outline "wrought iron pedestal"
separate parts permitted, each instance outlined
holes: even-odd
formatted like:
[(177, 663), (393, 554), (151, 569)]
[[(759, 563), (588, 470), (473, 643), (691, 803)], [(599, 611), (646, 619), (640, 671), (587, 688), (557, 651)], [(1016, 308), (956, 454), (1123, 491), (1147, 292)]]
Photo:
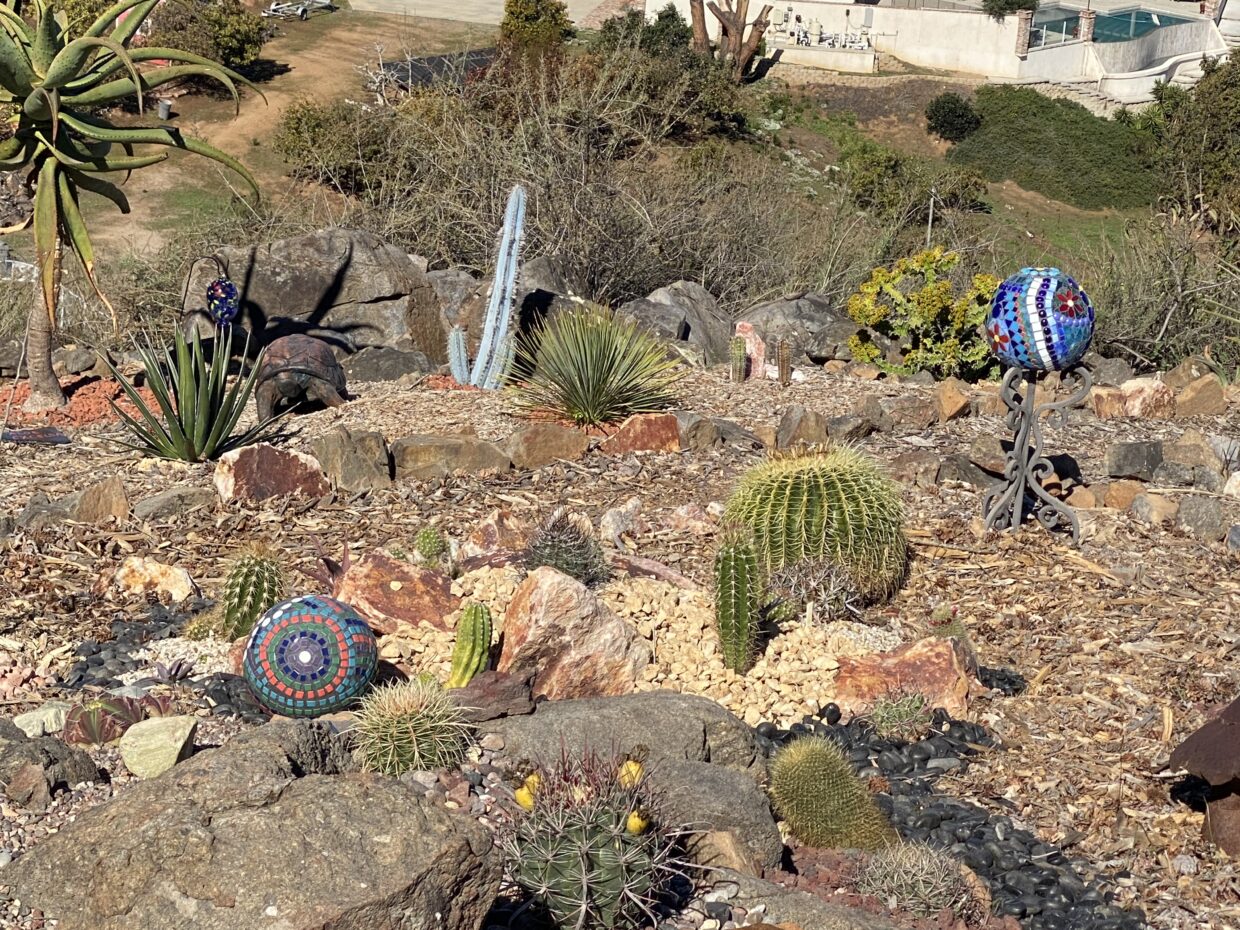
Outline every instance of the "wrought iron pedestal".
[(1069, 528), (1074, 545), (1079, 542), (1079, 520), (1072, 509), (1045, 490), (1041, 482), (1055, 471), (1053, 465), (1043, 453), (1042, 416), (1053, 426), (1060, 429), (1067, 423), (1067, 410), (1087, 396), (1093, 381), (1083, 365), (1063, 371), (1064, 376), (1079, 379), (1079, 385), (1071, 395), (1063, 399), (1040, 404), (1036, 402), (1037, 372), (1013, 367), (1006, 372), (1001, 385), (1000, 398), (1008, 409), (1006, 423), (1014, 436), (1013, 447), (1006, 457), (1003, 480), (988, 490), (983, 501), (984, 525), (986, 529), (1019, 530), (1028, 515), (1033, 515), (1040, 524), (1049, 530)]

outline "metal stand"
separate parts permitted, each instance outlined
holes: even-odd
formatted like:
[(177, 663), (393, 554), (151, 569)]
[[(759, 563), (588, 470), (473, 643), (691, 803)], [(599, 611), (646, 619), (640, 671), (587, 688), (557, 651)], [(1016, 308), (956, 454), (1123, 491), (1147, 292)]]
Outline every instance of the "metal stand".
[[(1042, 454), (1043, 440), (1041, 418), (1046, 413), (1049, 424), (1059, 429), (1067, 424), (1067, 409), (1086, 397), (1092, 385), (1092, 378), (1082, 365), (1063, 372), (1079, 379), (1080, 385), (1070, 396), (1062, 400), (1039, 404), (1035, 400), (1037, 372), (1013, 367), (1006, 372), (1001, 385), (1000, 398), (1008, 409), (1006, 424), (1014, 433), (1013, 447), (1006, 457), (1003, 481), (989, 489), (983, 500), (984, 525), (986, 529), (1019, 529), (1031, 513), (1042, 526), (1050, 530), (1070, 528), (1074, 546), (1079, 542), (1080, 528), (1078, 518), (1072, 509), (1048, 493), (1041, 482), (1054, 472), (1053, 464)], [(1023, 382), (1025, 392), (1019, 393)]]

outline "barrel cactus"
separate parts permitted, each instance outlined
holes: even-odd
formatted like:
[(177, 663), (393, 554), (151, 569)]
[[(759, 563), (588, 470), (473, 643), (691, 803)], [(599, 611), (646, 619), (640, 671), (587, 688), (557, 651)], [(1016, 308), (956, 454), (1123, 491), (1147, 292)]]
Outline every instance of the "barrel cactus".
[(747, 525), (753, 531), (760, 560), (770, 572), (804, 559), (827, 558), (843, 568), (863, 600), (879, 600), (890, 596), (905, 579), (909, 551), (903, 528), (903, 510), (899, 486), (883, 474), (877, 462), (852, 447), (838, 446), (824, 451), (775, 456), (744, 473), (726, 506), (726, 518)]
[(715, 560), (715, 607), (717, 631), (725, 666), (739, 674), (747, 671), (755, 659), (762, 599), (759, 562), (747, 529), (730, 529), (722, 538)]
[(452, 659), (451, 673), (447, 683), (447, 688), (461, 688), (468, 684), (473, 677), (487, 668), (492, 638), (492, 618), (488, 608), (480, 604), (471, 602), (464, 607), (457, 624), (456, 642)]
[(856, 882), (858, 891), (878, 898), (886, 905), (922, 917), (936, 917), (946, 908), (959, 920), (971, 921), (984, 916), (964, 876), (961, 865), (946, 854), (923, 844), (901, 843), (892, 845), (874, 854), (860, 870)]
[(249, 634), (258, 618), (266, 611), (284, 598), (286, 586), (285, 576), (279, 560), (268, 550), (256, 547), (241, 553), (231, 565), (221, 598), (219, 618), (220, 634), (225, 639), (235, 639)]
[(562, 506), (554, 510), (532, 533), (524, 558), (525, 566), (530, 571), (543, 566), (551, 567), (589, 586), (606, 580), (610, 571), (592, 524), (584, 515), (572, 513)]
[(848, 760), (837, 743), (822, 737), (802, 737), (785, 746), (772, 760), (770, 775), (770, 793), (775, 806), (795, 836), (808, 845), (821, 848), (845, 848), (871, 851), (880, 849), (898, 840), (895, 831), (863, 784), (854, 774)]
[(363, 770), (396, 776), (415, 770), (433, 770), (456, 765), (463, 761), (468, 749), (470, 732), (460, 708), (433, 679), (425, 676), (376, 688), (362, 699), (353, 732), (357, 743), (356, 758)]

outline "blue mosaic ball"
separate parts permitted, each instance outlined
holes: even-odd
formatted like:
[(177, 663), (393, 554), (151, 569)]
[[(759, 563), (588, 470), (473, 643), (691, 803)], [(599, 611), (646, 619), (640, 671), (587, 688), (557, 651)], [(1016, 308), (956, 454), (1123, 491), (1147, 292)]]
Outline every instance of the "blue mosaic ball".
[(1094, 330), (1094, 311), (1086, 294), (1072, 278), (1056, 268), (1026, 268), (1004, 280), (994, 296), (985, 330), (992, 350), (1005, 365), (1026, 369), (1053, 371), (1067, 369), (1078, 363), (1089, 347)]
[(243, 662), (244, 677), (260, 703), (277, 714), (296, 717), (314, 717), (338, 711), (360, 696), (374, 679), (378, 660), (377, 640), (367, 623), (349, 605), (325, 596), (301, 596), (277, 604), (259, 618), (247, 642)]
[(226, 278), (222, 277), (215, 280), (208, 285), (206, 292), (207, 308), (210, 315), (215, 322), (222, 325), (232, 324), (238, 313), (240, 301), (239, 292), (235, 284)]

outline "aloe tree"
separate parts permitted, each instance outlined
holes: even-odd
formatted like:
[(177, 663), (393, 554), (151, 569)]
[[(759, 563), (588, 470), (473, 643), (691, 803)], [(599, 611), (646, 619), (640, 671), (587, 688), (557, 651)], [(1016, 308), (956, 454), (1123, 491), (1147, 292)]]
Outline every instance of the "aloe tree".
[[(0, 0), (0, 105), (8, 104), (17, 111), (8, 122), (13, 134), (0, 141), (0, 170), (26, 172), (26, 185), (34, 187), (34, 214), (22, 224), (0, 232), (11, 232), (33, 223), (40, 286), (38, 299), (31, 309), (27, 347), (31, 392), (27, 410), (61, 406), (66, 400), (50, 365), (59, 296), (63, 249), (66, 245), (79, 260), (93, 289), (112, 311), (96, 282), (93, 250), (78, 202), (82, 190), (103, 196), (127, 214), (130, 206), (122, 190), (102, 175), (145, 168), (167, 159), (168, 152), (135, 152), (135, 146), (157, 146), (180, 149), (205, 156), (233, 170), (256, 195), (254, 178), (238, 161), (202, 141), (168, 127), (116, 127), (99, 111), (134, 96), (141, 114), (145, 91), (186, 77), (205, 76), (224, 84), (239, 107), (235, 81), (254, 85), (216, 62), (181, 50), (157, 47), (130, 48), (130, 42), (160, 0), (119, 0), (78, 37), (68, 35), (66, 14), (43, 0), (34, 0), (34, 10), (22, 15), (21, 0)], [(139, 64), (164, 62), (141, 71)]]

